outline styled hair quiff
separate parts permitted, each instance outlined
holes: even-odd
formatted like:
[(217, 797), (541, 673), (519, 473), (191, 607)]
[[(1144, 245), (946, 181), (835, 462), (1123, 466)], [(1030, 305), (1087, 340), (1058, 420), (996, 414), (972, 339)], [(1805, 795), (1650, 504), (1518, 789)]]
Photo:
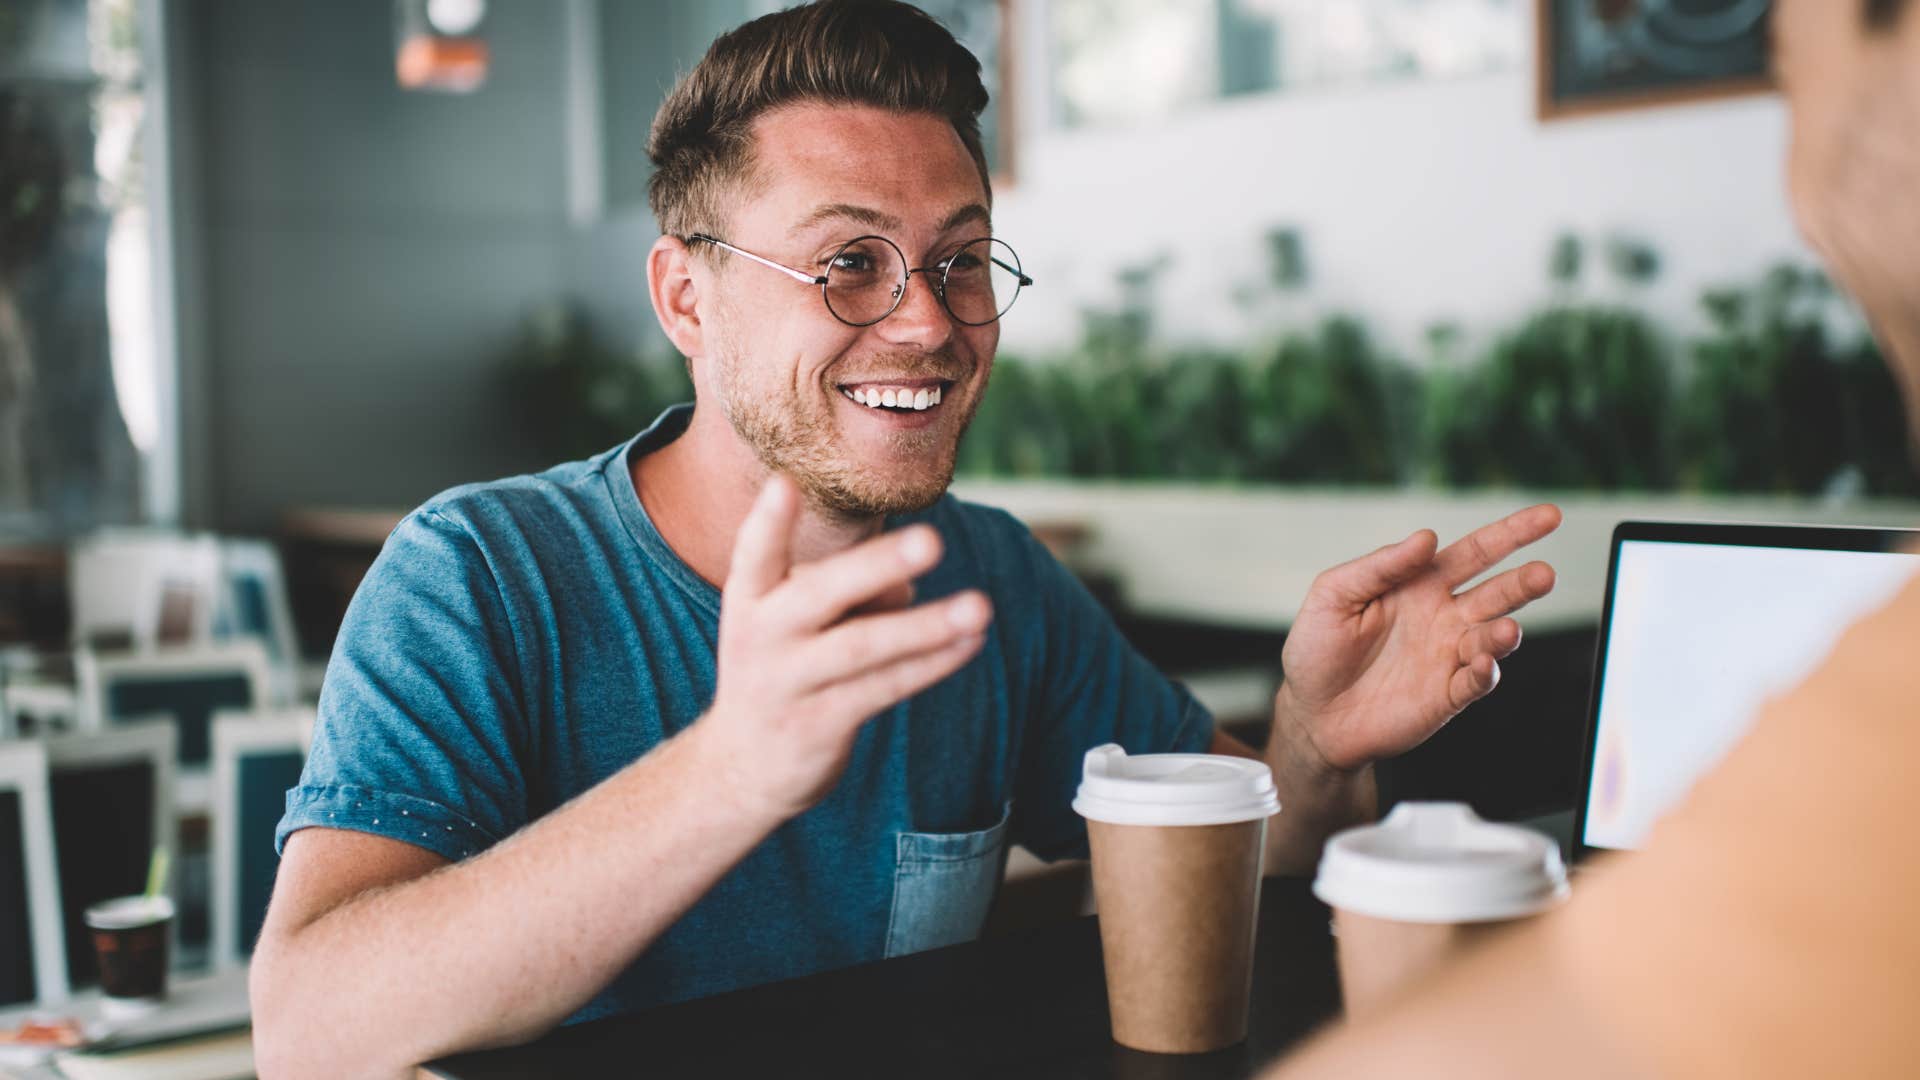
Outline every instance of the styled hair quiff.
[(695, 232), (725, 230), (722, 194), (750, 179), (753, 163), (752, 124), (764, 113), (795, 102), (868, 105), (898, 112), (929, 112), (950, 121), (991, 192), (978, 119), (988, 102), (978, 60), (929, 14), (898, 0), (820, 0), (752, 20), (716, 39), (701, 60), (668, 94), (653, 122), (646, 149), (655, 169), (649, 181), (649, 200), (662, 234), (683, 238)]

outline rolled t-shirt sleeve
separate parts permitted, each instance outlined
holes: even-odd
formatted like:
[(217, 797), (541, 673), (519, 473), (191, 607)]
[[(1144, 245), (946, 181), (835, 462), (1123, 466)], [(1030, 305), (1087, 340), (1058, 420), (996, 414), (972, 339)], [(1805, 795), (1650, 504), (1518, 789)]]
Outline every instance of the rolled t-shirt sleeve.
[(277, 849), (298, 829), (317, 826), (367, 832), (414, 844), (454, 861), (476, 854), (524, 825), (529, 812), (520, 762), (527, 735), (520, 661), (500, 589), (473, 535), (449, 517), (425, 508), (407, 517), (392, 534), (348, 607), (326, 675), (310, 753), (299, 786), (288, 793), (286, 812), (276, 831)]
[(1071, 807), (1087, 749), (1116, 742), (1130, 753), (1204, 752), (1212, 741), (1215, 720), (1184, 686), (1167, 678), (1127, 641), (1108, 613), (1079, 580), (1022, 527), (1023, 565), (1031, 577), (1030, 590), (1014, 612), (1001, 611), (996, 621), (1021, 627), (1015, 646), (1037, 660), (1017, 785), (1015, 839), (1044, 860), (1086, 856), (1086, 824)]

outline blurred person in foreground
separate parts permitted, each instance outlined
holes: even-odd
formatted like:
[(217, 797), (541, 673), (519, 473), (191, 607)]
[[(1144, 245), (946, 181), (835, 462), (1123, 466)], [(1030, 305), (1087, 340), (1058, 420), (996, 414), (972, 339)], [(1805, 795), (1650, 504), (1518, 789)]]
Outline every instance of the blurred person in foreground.
[[(461, 1048), (521, 1041), (561, 1024), (967, 940), (979, 933), (1011, 843), (1050, 858), (1084, 855), (1087, 831), (1070, 804), (1088, 748), (1260, 754), (1216, 730), (1204, 707), (1135, 653), (1091, 596), (1012, 517), (946, 495), (961, 434), (984, 394), (1018, 257), (997, 245), (977, 117), (987, 100), (976, 60), (931, 18), (904, 3), (837, 0), (772, 13), (722, 37), (661, 107), (649, 143), (652, 201), (662, 232), (647, 265), (657, 319), (689, 362), (697, 399), (595, 459), (438, 495), (399, 525), (353, 601), (329, 667), (311, 757), (277, 832), (285, 852), (250, 975), (262, 1075), (380, 1076)], [(1373, 761), (1417, 745), (1492, 686), (1521, 632), (1511, 613), (1553, 585), (1542, 562), (1469, 583), (1558, 524), (1558, 510), (1542, 505), (1441, 547), (1428, 530), (1320, 575), (1291, 628), (1266, 756), (1285, 806), (1270, 830), (1269, 868), (1304, 873), (1328, 831), (1374, 814)]]
[[(1817, 674), (1764, 709), (1749, 734), (1653, 831), (1643, 850), (1594, 864), (1565, 909), (1502, 938), (1406, 992), (1387, 1013), (1326, 1035), (1272, 1075), (1287, 1080), (1312, 1077), (1920, 1077), (1920, 850), (1911, 833), (1920, 805), (1920, 578), (1845, 635)], [(1781, 0), (1774, 15), (1775, 66), (1791, 112), (1790, 182), (1801, 229), (1866, 312), (1886, 351), (1913, 420), (1920, 422), (1920, 0)]]

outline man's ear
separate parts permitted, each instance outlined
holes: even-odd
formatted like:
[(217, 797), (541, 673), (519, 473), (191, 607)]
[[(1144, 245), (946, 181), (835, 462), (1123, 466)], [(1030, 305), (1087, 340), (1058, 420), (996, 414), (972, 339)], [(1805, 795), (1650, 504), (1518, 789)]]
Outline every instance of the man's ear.
[(663, 236), (652, 245), (647, 262), (647, 270), (650, 298), (658, 320), (667, 337), (684, 356), (694, 359), (704, 354), (704, 336), (699, 303), (699, 294), (693, 275), (692, 256), (686, 244), (677, 237)]

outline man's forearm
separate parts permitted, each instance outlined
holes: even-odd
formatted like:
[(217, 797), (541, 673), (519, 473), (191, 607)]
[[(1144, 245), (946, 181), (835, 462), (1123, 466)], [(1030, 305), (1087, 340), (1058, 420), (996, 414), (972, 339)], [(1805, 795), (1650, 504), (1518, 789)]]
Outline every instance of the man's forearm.
[(1283, 810), (1269, 822), (1265, 873), (1303, 876), (1314, 872), (1327, 837), (1338, 830), (1372, 820), (1378, 813), (1377, 785), (1371, 764), (1351, 771), (1329, 768), (1307, 734), (1283, 684), (1277, 695), (1273, 726), (1263, 758), (1272, 770)]
[(779, 824), (763, 807), (727, 799), (717, 778), (726, 765), (702, 743), (697, 726), (479, 857), (401, 884), (368, 891), (301, 927), (276, 926), (272, 910), (254, 961), (256, 1029), (265, 1075), (362, 1075), (391, 1071), (461, 1049), (523, 1041), (549, 1029), (593, 997)]

